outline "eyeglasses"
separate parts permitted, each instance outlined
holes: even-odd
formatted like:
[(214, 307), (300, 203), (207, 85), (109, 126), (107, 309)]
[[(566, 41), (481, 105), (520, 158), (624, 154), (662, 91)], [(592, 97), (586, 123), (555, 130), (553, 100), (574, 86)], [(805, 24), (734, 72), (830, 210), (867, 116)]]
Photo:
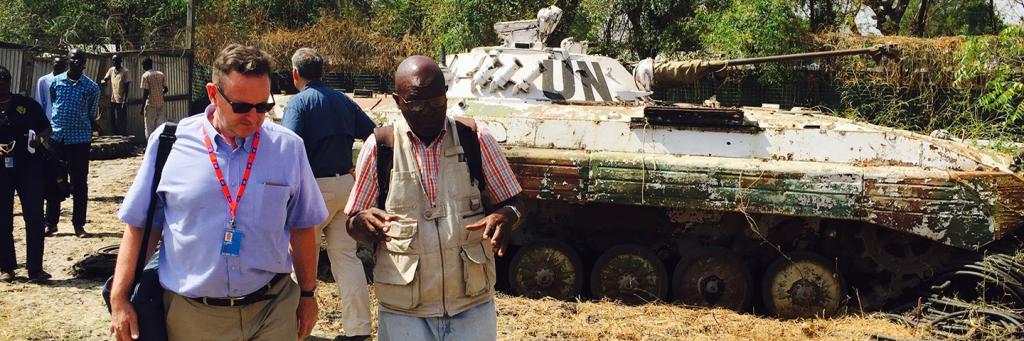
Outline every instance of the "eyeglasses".
[(425, 110), (428, 107), (435, 109), (443, 109), (446, 103), (446, 96), (445, 94), (432, 98), (420, 100), (408, 100), (394, 92), (393, 95), (401, 101), (408, 110), (417, 112)]
[(242, 102), (234, 102), (225, 95), (224, 91), (220, 88), (216, 87), (217, 91), (230, 105), (234, 113), (239, 114), (245, 114), (255, 109), (257, 113), (263, 114), (271, 110), (276, 105), (276, 101), (271, 93), (270, 95), (271, 102), (254, 104)]

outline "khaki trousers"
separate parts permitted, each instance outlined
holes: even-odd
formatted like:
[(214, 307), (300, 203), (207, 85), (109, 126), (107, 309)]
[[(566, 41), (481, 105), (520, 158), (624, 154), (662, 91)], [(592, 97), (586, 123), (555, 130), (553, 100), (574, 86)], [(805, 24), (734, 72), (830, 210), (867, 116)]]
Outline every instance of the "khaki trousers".
[(357, 242), (347, 233), (346, 226), (348, 216), (343, 213), (354, 183), (353, 177), (348, 174), (338, 176), (318, 178), (316, 180), (323, 196), (330, 215), (325, 222), (317, 227), (318, 239), (321, 235), (326, 241), (326, 250), (331, 263), (332, 274), (338, 287), (341, 300), (342, 322), (346, 336), (369, 335), (371, 331), (369, 294), (363, 265), (356, 255), (357, 249)]
[(298, 330), (296, 312), (299, 301), (299, 287), (290, 277), (281, 280), (270, 289), (267, 294), (278, 295), (272, 299), (239, 307), (231, 307), (209, 306), (169, 291), (165, 291), (164, 300), (169, 341), (234, 340), (266, 340), (270, 341), (287, 340), (295, 340), (298, 335)]
[(147, 104), (144, 107), (144, 119), (145, 135), (147, 139), (156, 128), (167, 121), (163, 106), (158, 107)]

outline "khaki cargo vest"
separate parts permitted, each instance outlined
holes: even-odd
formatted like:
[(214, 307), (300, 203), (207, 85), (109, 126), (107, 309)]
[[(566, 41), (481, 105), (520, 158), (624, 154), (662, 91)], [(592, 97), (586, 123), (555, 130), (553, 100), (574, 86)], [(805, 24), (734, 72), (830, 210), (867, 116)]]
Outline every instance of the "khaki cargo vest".
[(471, 178), (453, 119), (449, 117), (447, 131), (443, 137), (435, 206), (430, 205), (421, 179), (409, 134), (410, 130), (404, 120), (398, 120), (394, 125), (393, 167), (385, 207), (386, 211), (399, 217), (398, 221), (390, 222), (388, 234), (392, 239), (377, 250), (374, 274), (376, 297), (385, 311), (420, 317), (453, 316), (482, 303), (492, 300), (494, 295), (495, 269), (492, 246), (482, 238), (483, 230), (467, 231), (464, 227), (484, 217), (481, 193)]

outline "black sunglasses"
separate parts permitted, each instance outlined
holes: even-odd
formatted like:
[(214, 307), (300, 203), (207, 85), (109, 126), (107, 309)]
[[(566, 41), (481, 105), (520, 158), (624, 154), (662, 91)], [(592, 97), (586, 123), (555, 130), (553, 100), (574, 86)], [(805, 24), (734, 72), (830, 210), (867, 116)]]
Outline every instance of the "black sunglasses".
[(264, 114), (271, 110), (276, 105), (276, 101), (271, 93), (270, 95), (271, 102), (254, 104), (242, 102), (234, 102), (225, 95), (224, 91), (220, 88), (216, 87), (217, 91), (230, 105), (234, 113), (239, 114), (245, 114), (255, 109), (257, 113)]
[(405, 107), (414, 112), (424, 111), (428, 107), (436, 109), (442, 109), (446, 103), (446, 94), (442, 94), (436, 97), (427, 99), (417, 100), (407, 100), (397, 93), (393, 93), (394, 96), (401, 100)]

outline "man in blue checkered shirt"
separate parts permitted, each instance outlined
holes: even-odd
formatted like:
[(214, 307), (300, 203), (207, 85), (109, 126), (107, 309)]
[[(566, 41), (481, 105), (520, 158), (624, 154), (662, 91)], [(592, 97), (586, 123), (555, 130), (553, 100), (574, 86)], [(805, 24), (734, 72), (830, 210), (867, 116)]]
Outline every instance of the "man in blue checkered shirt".
[[(74, 48), (69, 55), (69, 68), (67, 72), (54, 77), (51, 83), (50, 90), (53, 108), (53, 114), (51, 122), (53, 132), (51, 138), (57, 147), (59, 155), (68, 165), (73, 198), (73, 208), (72, 223), (78, 238), (87, 236), (85, 228), (88, 193), (87, 186), (89, 155), (92, 139), (92, 130), (97, 126), (96, 121), (100, 91), (98, 85), (83, 73), (86, 61), (85, 52)], [(61, 201), (48, 199), (46, 213), (47, 235), (56, 232), (60, 213)]]

